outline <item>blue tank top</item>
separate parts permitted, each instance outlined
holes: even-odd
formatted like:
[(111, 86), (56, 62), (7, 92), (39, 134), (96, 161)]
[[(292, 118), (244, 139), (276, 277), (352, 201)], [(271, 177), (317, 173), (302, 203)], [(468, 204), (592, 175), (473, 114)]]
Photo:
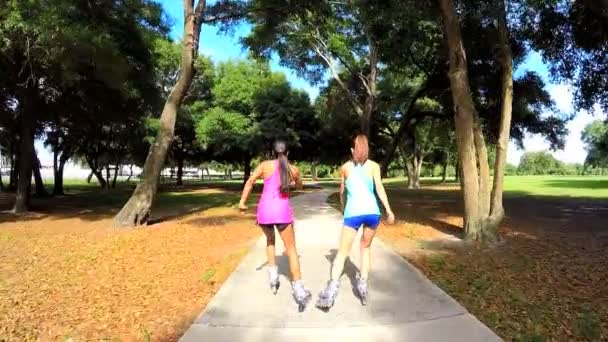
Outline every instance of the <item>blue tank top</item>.
[(346, 195), (347, 195), (344, 213), (344, 218), (366, 215), (381, 215), (380, 210), (374, 190), (374, 183), (373, 178), (368, 175), (365, 171), (364, 165), (353, 165), (350, 173), (345, 181)]

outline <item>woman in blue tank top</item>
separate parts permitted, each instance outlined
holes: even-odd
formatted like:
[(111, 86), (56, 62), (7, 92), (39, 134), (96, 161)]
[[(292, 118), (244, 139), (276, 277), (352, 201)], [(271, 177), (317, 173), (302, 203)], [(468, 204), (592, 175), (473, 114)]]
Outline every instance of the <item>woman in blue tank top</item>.
[(368, 284), (367, 280), (369, 274), (371, 259), (370, 247), (381, 219), (381, 213), (376, 194), (382, 203), (387, 213), (388, 223), (392, 224), (394, 220), (394, 215), (390, 207), (385, 190), (381, 181), (380, 168), (378, 164), (368, 159), (368, 138), (364, 135), (358, 135), (354, 140), (352, 151), (352, 160), (344, 164), (341, 169), (341, 180), (340, 197), (344, 215), (344, 219), (339, 248), (331, 268), (331, 278), (325, 290), (320, 293), (317, 307), (328, 310), (333, 304), (339, 289), (339, 279), (343, 271), (345, 261), (350, 252), (355, 237), (359, 229), (363, 227), (360, 244), (361, 250), (361, 263), (357, 277), (357, 292), (363, 305), (367, 304)]

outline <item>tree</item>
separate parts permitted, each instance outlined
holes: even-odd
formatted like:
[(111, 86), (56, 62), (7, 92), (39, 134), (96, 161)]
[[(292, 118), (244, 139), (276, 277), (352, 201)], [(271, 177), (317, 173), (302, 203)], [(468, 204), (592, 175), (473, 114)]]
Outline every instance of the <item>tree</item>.
[(252, 160), (257, 157), (267, 157), (275, 138), (284, 138), (290, 144), (290, 155), (301, 160), (313, 160), (317, 149), (316, 140), (317, 122), (307, 94), (301, 91), (293, 90), (283, 74), (270, 72), (268, 65), (264, 63), (251, 61), (230, 61), (218, 65), (216, 78), (212, 91), (214, 108), (199, 115), (200, 120), (197, 126), (197, 137), (204, 147), (211, 152), (216, 160), (231, 163), (238, 163), (243, 165), (245, 181), (250, 174)]
[(585, 167), (591, 166), (592, 167), (597, 167), (601, 168), (608, 167), (608, 125), (605, 121), (597, 120), (587, 125), (581, 135), (581, 139), (585, 145), (588, 154), (585, 161)]
[[(214, 76), (214, 68), (210, 59), (204, 56), (197, 56), (195, 63), (195, 73), (193, 77), (192, 84), (183, 100), (183, 105), (178, 112), (175, 127), (174, 138), (168, 153), (169, 159), (177, 166), (176, 181), (177, 185), (182, 185), (183, 170), (185, 162), (199, 163), (202, 151), (196, 139), (195, 126), (198, 119), (197, 114), (202, 112), (209, 107), (212, 100), (211, 90), (213, 86)], [(179, 45), (164, 39), (157, 39), (155, 43), (156, 66), (155, 68), (161, 94), (166, 97), (169, 93), (179, 74), (180, 66), (180, 56), (181, 50)]]
[[(495, 231), (504, 214), (502, 207), (502, 177), (494, 177), (493, 195), (489, 191), (490, 171), (488, 161), (488, 154), (479, 114), (476, 110), (471, 91), (467, 69), (467, 56), (465, 52), (459, 20), (453, 0), (439, 0), (448, 51), (450, 69), (448, 76), (450, 80), (455, 119), (456, 135), (459, 157), (459, 164), (462, 170), (462, 181), (465, 211), (464, 219), (465, 239), (486, 241), (495, 239)], [(502, 95), (501, 128), (499, 132), (499, 142), (501, 146), (508, 138), (510, 129), (512, 69), (512, 65), (503, 0), (497, 0), (496, 12), (499, 29), (499, 41), (502, 46), (503, 91)], [(504, 156), (498, 156), (495, 168), (502, 175), (504, 166)], [(502, 146), (498, 153), (506, 154), (506, 148)]]
[(540, 151), (538, 152), (527, 152), (522, 155), (517, 171), (518, 174), (523, 175), (536, 175), (559, 174), (563, 174), (563, 164), (556, 159), (552, 154), (546, 151)]
[[(608, 64), (608, 56), (605, 52), (608, 41), (608, 29), (606, 11), (608, 7), (605, 1), (597, 1), (583, 0), (577, 1), (555, 0), (546, 1), (530, 0), (519, 1), (514, 12), (519, 24), (516, 28), (516, 33), (527, 41), (533, 49), (541, 53), (543, 57), (549, 64), (552, 77), (557, 81), (564, 81), (574, 85), (575, 93), (574, 99), (576, 107), (590, 110), (597, 103), (606, 111), (608, 107), (608, 68), (604, 67)], [(555, 32), (559, 32), (559, 38), (555, 38)]]
[(194, 64), (197, 55), (201, 26), (207, 0), (198, 0), (195, 7), (195, 0), (184, 0), (184, 32), (181, 69), (175, 85), (167, 98), (160, 117), (160, 130), (153, 145), (151, 146), (143, 168), (143, 176), (130, 198), (120, 211), (114, 218), (114, 224), (118, 226), (133, 226), (145, 224), (150, 216), (152, 202), (158, 188), (158, 182), (170, 144), (173, 138), (177, 113), (187, 92), (191, 85), (194, 74)]
[[(305, 1), (294, 4), (290, 1), (279, 4), (271, 0), (258, 0), (250, 2), (252, 10), (249, 19), (254, 25), (251, 35), (245, 39), (246, 45), (250, 47), (255, 55), (269, 58), (273, 51), (277, 53), (282, 64), (295, 70), (302, 76), (314, 82), (319, 82), (327, 71), (342, 91), (349, 105), (359, 118), (361, 132), (369, 134), (372, 115), (375, 109), (376, 87), (379, 71), (377, 22), (382, 20), (375, 12), (380, 3), (369, 1), (332, 2), (328, 1)], [(364, 95), (358, 96), (360, 89)]]
[(111, 88), (126, 91), (133, 90), (133, 81), (139, 80), (138, 75), (145, 75), (149, 61), (146, 44), (148, 36), (161, 33), (164, 29), (161, 20), (160, 4), (145, 0), (132, 3), (105, 1), (98, 2), (94, 5), (69, 1), (50, 1), (27, 2), (11, 0), (0, 8), (0, 20), (4, 23), (0, 28), (0, 68), (7, 71), (5, 75), (10, 82), (5, 89), (12, 104), (16, 109), (20, 148), (17, 154), (19, 175), (14, 212), (27, 211), (32, 169), (34, 136), (49, 118), (50, 107), (61, 98), (65, 89), (80, 83), (83, 78)]

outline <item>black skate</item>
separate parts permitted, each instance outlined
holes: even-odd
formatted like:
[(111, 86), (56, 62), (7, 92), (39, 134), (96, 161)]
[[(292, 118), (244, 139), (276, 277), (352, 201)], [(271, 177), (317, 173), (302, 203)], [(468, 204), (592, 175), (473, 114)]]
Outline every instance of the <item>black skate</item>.
[(293, 283), (293, 292), (292, 292), (294, 299), (298, 305), (298, 311), (302, 313), (305, 309), (311, 298), (311, 292), (304, 287), (300, 281), (298, 281)]
[(316, 307), (324, 311), (327, 311), (333, 306), (339, 290), (339, 283), (335, 280), (331, 280), (328, 284), (325, 290), (320, 293), (316, 305)]
[(359, 276), (361, 275), (357, 275), (356, 291), (361, 302), (363, 306), (367, 305), (369, 292), (368, 291), (368, 285), (367, 280), (364, 279)]

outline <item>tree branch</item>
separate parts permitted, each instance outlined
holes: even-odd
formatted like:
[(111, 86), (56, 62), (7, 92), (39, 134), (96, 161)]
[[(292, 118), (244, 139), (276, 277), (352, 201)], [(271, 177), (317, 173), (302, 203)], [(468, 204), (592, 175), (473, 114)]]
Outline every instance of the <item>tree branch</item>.
[(313, 49), (325, 62), (329, 68), (332, 75), (334, 79), (342, 89), (345, 93), (348, 100), (355, 111), (359, 116), (363, 115), (363, 110), (354, 98), (352, 94), (346, 85), (342, 80), (337, 71), (333, 62), (329, 56), (325, 55), (317, 45), (313, 43), (310, 43)]

